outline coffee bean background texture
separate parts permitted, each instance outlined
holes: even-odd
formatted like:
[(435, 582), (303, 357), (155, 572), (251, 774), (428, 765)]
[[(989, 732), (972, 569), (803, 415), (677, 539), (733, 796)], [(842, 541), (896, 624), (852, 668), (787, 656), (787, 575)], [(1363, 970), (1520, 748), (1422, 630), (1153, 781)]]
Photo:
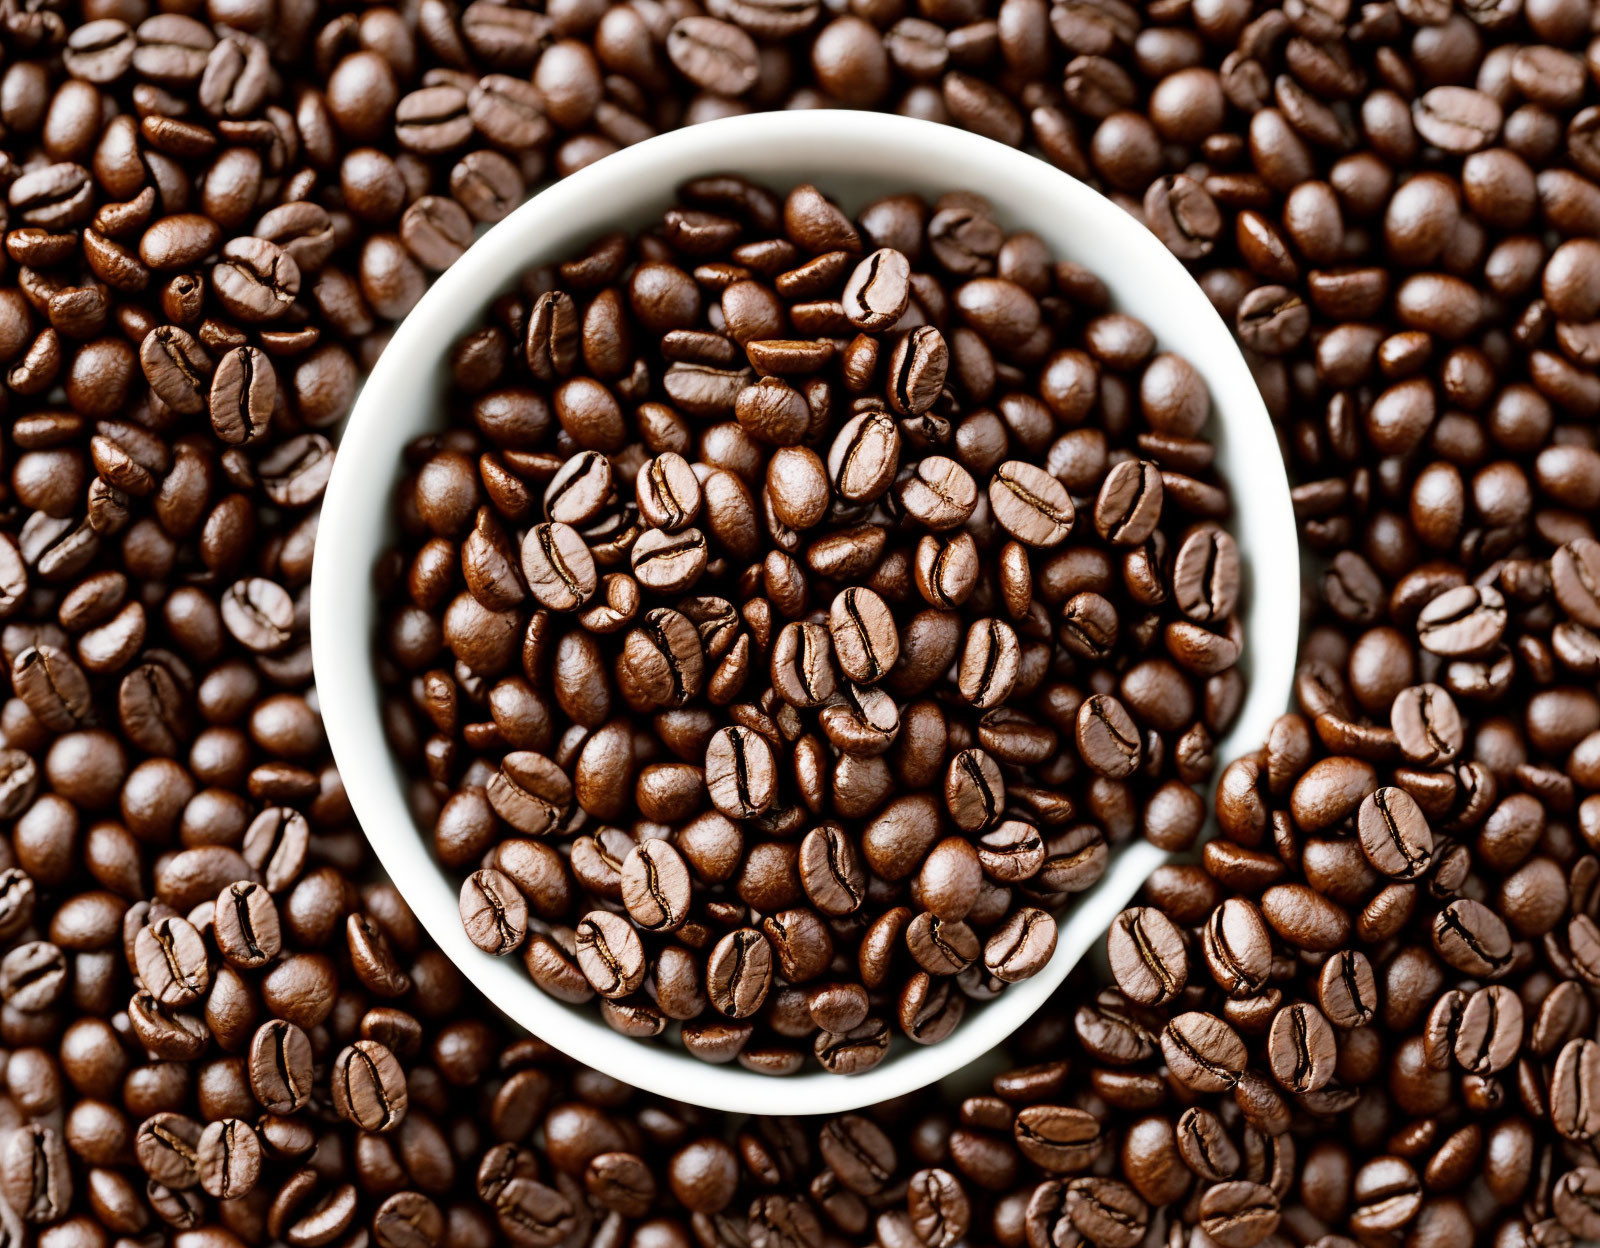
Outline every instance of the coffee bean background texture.
[[(1600, 26), (1591, 0), (1232, 0), (759, 3), (754, 0), (347, 5), (301, 0), (71, 0), (1, 6), (0, 651), (12, 680), (0, 720), (0, 1229), (14, 1243), (234, 1245), (1080, 1245), (1580, 1245), (1600, 1240), (1597, 869), (1600, 836), (1599, 447)], [(1217, 839), (1152, 879), (1137, 904), (1171, 924), (1111, 948), (1118, 988), (1079, 975), (1014, 1041), (991, 1081), (826, 1120), (740, 1120), (645, 1097), (510, 1032), (440, 956), (369, 860), (322, 739), (306, 644), (305, 587), (338, 426), (389, 330), (471, 237), (538, 186), (657, 131), (737, 111), (828, 105), (901, 110), (1027, 147), (1109, 194), (1183, 258), (1238, 336), (1279, 432), (1313, 579), (1293, 715), (1219, 777)], [(541, 383), (571, 374), (587, 328), (607, 390), (632, 373), (615, 298), (580, 325), (575, 302), (529, 300), (531, 334), (462, 344), (457, 368), (489, 389), (514, 345)], [(1201, 663), (1216, 596), (1205, 539), (1150, 557), (1137, 504), (1075, 514), (1074, 533), (1125, 538), (1125, 592), (1146, 595), (1174, 569), (1172, 645)], [(473, 591), (451, 628), (481, 637), (471, 665), (520, 662), (521, 639), (494, 631), (518, 565), (466, 508), (421, 519), (444, 530), (417, 583), (447, 578), (470, 540)], [(1153, 421), (1136, 458), (1159, 464), (1164, 506), (1214, 507), (1190, 448), (1197, 411), (1153, 368), (1110, 400)], [(482, 405), (484, 431), (578, 426), (597, 456), (617, 455), (633, 413), (583, 385), (543, 408), (517, 395)], [(1048, 260), (952, 202), (929, 243), (940, 271), (1029, 282)], [(899, 381), (859, 429), (864, 447), (938, 410), (940, 353), (924, 333), (871, 365)], [(738, 495), (720, 476), (688, 490), (684, 458), (638, 497), (641, 517), (670, 538)], [(840, 1062), (869, 1061), (887, 1031), (861, 983), (792, 1004), (825, 1017)], [(1079, 427), (1048, 470), (1073, 496), (1117, 472), (1119, 504), (1150, 497), (1154, 483)], [(1044, 840), (1009, 818), (971, 840), (983, 879), (1035, 878)], [(494, 794), (524, 825), (547, 829), (568, 800), (550, 770), (521, 758)], [(556, 535), (546, 593), (583, 594), (595, 622), (638, 616), (626, 585), (601, 586)], [(795, 861), (835, 865), (812, 908), (850, 914), (875, 866), (824, 832)], [(670, 406), (727, 403), (727, 361), (688, 338)], [(1119, 618), (1077, 585), (1051, 621), (1088, 662)], [(848, 308), (868, 334), (899, 305), (893, 261), (852, 284)], [(1050, 411), (1076, 427), (1089, 413), (1088, 369), (1073, 357), (1049, 374)], [(966, 563), (956, 523), (908, 574), (959, 596)], [(564, 949), (535, 932), (523, 942), (553, 992), (592, 992)], [(920, 969), (904, 981), (913, 1027), (938, 1032), (950, 981)], [(815, 620), (784, 688), (828, 709)], [(949, 471), (930, 457), (907, 492), (930, 520), (950, 516)], [(674, 632), (634, 644), (643, 688), (670, 691)], [(1147, 350), (1135, 328), (1108, 317), (1084, 352), (1127, 363)], [(1033, 436), (1032, 407), (1001, 404), (967, 448)], [(742, 414), (781, 439), (811, 416), (779, 392)], [(801, 520), (815, 465), (792, 457), (772, 517)], [(439, 473), (514, 497), (518, 472), (461, 458)], [(687, 288), (654, 273), (651, 340), (670, 334)], [(873, 456), (845, 476), (813, 447), (843, 499), (879, 497)], [(664, 586), (695, 568), (697, 544), (653, 538)], [(766, 372), (790, 379), (813, 350), (786, 338), (758, 350)], [(463, 847), (504, 816), (487, 799), (451, 811)], [(586, 462), (554, 523), (581, 530), (596, 484)], [(916, 915), (892, 908), (864, 941), (900, 950)], [(880, 724), (871, 699), (829, 720), (864, 743)], [(716, 872), (715, 827), (694, 827), (680, 856)], [(546, 871), (539, 834), (526, 832), (504, 876)], [(695, 1010), (694, 976), (664, 954), (655, 976)], [(664, 242), (716, 246), (718, 223), (684, 217)], [(1109, 762), (1126, 726), (1104, 703), (1093, 727)], [(486, 932), (516, 931), (515, 913), (467, 899)], [(586, 869), (608, 881), (624, 859), (598, 840)], [(938, 853), (942, 879), (971, 880), (958, 848)], [(666, 773), (656, 798), (670, 811), (683, 779)], [(946, 385), (967, 357), (947, 336)], [(608, 1001), (621, 1024), (654, 1019)], [(764, 298), (738, 314), (769, 325)]]

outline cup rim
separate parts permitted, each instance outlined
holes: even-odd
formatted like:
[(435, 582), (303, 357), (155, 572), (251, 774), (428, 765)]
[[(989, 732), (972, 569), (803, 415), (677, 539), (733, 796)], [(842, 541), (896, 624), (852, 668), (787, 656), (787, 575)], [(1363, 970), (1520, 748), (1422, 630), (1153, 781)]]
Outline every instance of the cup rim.
[[(1051, 211), (1111, 250), (1085, 262), (1111, 287), (1114, 304), (1149, 322), (1163, 348), (1179, 351), (1202, 373), (1212, 396), (1212, 431), (1245, 461), (1245, 471), (1225, 474), (1235, 506), (1230, 526), (1243, 551), (1249, 598), (1241, 616), (1250, 681), (1235, 725), (1216, 747), (1219, 765), (1259, 743), (1288, 702), (1299, 623), (1299, 554), (1288, 484), (1270, 417), (1234, 339), (1193, 278), (1157, 238), (1111, 200), (1034, 155), (954, 127), (890, 114), (832, 110), (748, 114), (668, 132), (619, 151), (546, 187), (486, 232), (435, 282), (397, 327), (347, 419), (323, 502), (311, 584), (311, 639), (318, 708), (356, 818), (384, 869), (436, 944), (476, 988), (512, 1019), (569, 1056), (646, 1092), (712, 1109), (755, 1114), (835, 1114), (914, 1092), (958, 1071), (994, 1048), (1036, 1012), (1167, 854), (1140, 838), (1116, 849), (1105, 876), (1060, 917), (1056, 952), (1043, 971), (976, 1009), (939, 1045), (899, 1047), (869, 1072), (843, 1077), (812, 1068), (782, 1079), (702, 1062), (679, 1049), (631, 1039), (610, 1029), (589, 1004), (572, 1008), (542, 993), (515, 957), (495, 958), (470, 943), (459, 919), (456, 887), (433, 856), (403, 797), (403, 775), (386, 742), (371, 647), (376, 611), (371, 573), (393, 530), (389, 513), (401, 447), (416, 430), (394, 431), (392, 415), (436, 382), (449, 349), (495, 297), (535, 260), (597, 235), (626, 201), (665, 206), (686, 178), (733, 170), (763, 182), (850, 179), (976, 189), (992, 200), (1002, 221)], [(1129, 269), (1152, 288), (1148, 307), (1129, 307)]]

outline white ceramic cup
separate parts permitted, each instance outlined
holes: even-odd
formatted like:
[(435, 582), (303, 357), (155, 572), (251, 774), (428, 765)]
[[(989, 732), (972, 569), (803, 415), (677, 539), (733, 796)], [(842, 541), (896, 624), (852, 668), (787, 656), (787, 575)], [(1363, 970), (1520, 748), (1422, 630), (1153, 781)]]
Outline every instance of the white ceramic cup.
[(1074, 899), (1061, 921), (1056, 952), (1044, 970), (985, 1005), (973, 1005), (953, 1035), (935, 1046), (914, 1046), (900, 1036), (879, 1066), (850, 1078), (811, 1067), (797, 1076), (771, 1079), (733, 1065), (710, 1066), (667, 1044), (633, 1041), (609, 1029), (593, 1008), (559, 1003), (535, 987), (517, 957), (494, 958), (468, 941), (458, 915), (458, 878), (439, 868), (404, 799), (408, 780), (386, 746), (371, 649), (378, 622), (372, 569), (396, 534), (390, 511), (407, 441), (442, 424), (448, 352), (459, 336), (478, 327), (488, 304), (530, 266), (564, 259), (605, 231), (642, 227), (671, 205), (677, 185), (696, 176), (735, 171), (780, 191), (811, 181), (853, 213), (876, 195), (971, 190), (987, 196), (1003, 226), (1038, 233), (1056, 258), (1082, 263), (1104, 279), (1117, 308), (1145, 321), (1161, 344), (1193, 362), (1210, 389), (1218, 470), (1231, 488), (1247, 583), (1241, 612), (1249, 690), (1232, 733), (1216, 747), (1220, 762), (1257, 746), (1288, 700), (1298, 628), (1299, 570), (1294, 517), (1274, 432), (1252, 377), (1229, 332), (1195, 282), (1158, 240), (1108, 199), (1037, 158), (962, 130), (892, 115), (842, 111), (798, 111), (742, 116), (679, 130), (623, 150), (547, 188), (481, 237), (435, 284), (401, 325), (367, 381), (345, 430), (323, 506), (312, 583), (311, 626), (318, 704), (352, 806), (378, 858), (433, 939), (488, 999), (517, 1022), (578, 1061), (649, 1092), (714, 1109), (760, 1114), (836, 1113), (918, 1090), (974, 1062), (1032, 1016), (1167, 854), (1140, 840), (1119, 849), (1100, 883)]

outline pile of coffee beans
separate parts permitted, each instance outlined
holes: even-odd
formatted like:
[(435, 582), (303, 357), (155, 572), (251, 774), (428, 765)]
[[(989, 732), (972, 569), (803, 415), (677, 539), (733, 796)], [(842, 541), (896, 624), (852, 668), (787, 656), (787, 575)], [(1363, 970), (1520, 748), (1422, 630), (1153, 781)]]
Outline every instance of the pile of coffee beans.
[(415, 440), (395, 507), (406, 539), (388, 558), (381, 645), (391, 739), (419, 783), (414, 803), (443, 865), (465, 872), (460, 915), (475, 944), (493, 955), (520, 954), (534, 982), (564, 1002), (594, 1001), (617, 1031), (652, 1038), (676, 1022), (685, 1049), (702, 1059), (787, 1075), (813, 1055), (825, 1071), (854, 1074), (882, 1060), (894, 1029), (921, 1045), (948, 1037), (966, 1007), (1042, 970), (1056, 946), (1055, 911), (1104, 872), (1109, 847), (1140, 832), (1164, 848), (1188, 849), (1200, 830), (1215, 738), (1237, 713), (1239, 557), (1204, 432), (1211, 406), (1201, 375), (1132, 317), (1110, 310), (1104, 285), (1078, 265), (1054, 261), (1037, 235), (1004, 232), (980, 197), (894, 195), (865, 205), (854, 220), (810, 184), (779, 195), (731, 175), (691, 181), (656, 225), (632, 239), (617, 233), (530, 275), (452, 350), (451, 429)]
[[(44, 1245), (431, 1244), (828, 1245), (1268, 1245), (1562, 1248), (1595, 1239), (1595, 762), (1597, 445), (1595, 236), (1600, 229), (1600, 51), (1593, 0), (1153, 0), (861, 0), (851, 5), (690, 0), (348, 7), (306, 0), (45, 0), (0, 6), (4, 267), (0, 271), (0, 646), (15, 690), (0, 714), (0, 951), (0, 1237)], [(1259, 888), (1232, 867), (1180, 907), (1161, 876), (1142, 904), (1170, 908), (1195, 991), (1147, 1008), (1080, 975), (1016, 1042), (1009, 1072), (967, 1100), (923, 1097), (838, 1120), (740, 1122), (650, 1100), (506, 1033), (377, 879), (322, 742), (306, 657), (303, 595), (332, 432), (387, 332), (472, 235), (534, 186), (658, 130), (735, 111), (834, 104), (902, 110), (1027, 145), (1110, 194), (1185, 260), (1237, 332), (1283, 437), (1308, 552), (1319, 561), (1300, 691), (1314, 765), (1413, 796), (1434, 843), (1403, 835), (1344, 901), (1316, 861), (1360, 842), (1360, 810), (1294, 839), (1235, 832), (1206, 861), (1247, 848), (1283, 863)], [(1377, 1020), (1335, 1033), (1335, 1077), (1316, 1094), (1277, 1084), (1270, 1049), (1203, 965), (1205, 916), (1236, 898), (1261, 908), (1274, 949), (1271, 989), (1336, 1021), (1312, 978), (1335, 952), (1365, 953), (1377, 987)], [(1183, 1014), (1213, 1014), (1236, 1033), (1246, 1056), (1235, 1094), (1191, 1092), (1161, 1056), (1112, 1045), (1129, 1017), (1155, 1045)], [(1205, 1177), (1164, 1205), (1131, 1156), (1171, 1158), (1166, 1140), (1192, 1102), (1215, 1116), (1240, 1159), (1229, 1181), (1267, 1186), (1279, 1201)], [(269, 1108), (250, 1084), (251, 1041), (274, 1020), (299, 1027), (310, 1047), (311, 1092), (300, 1109)], [(1300, 882), (1349, 915), (1352, 934), (1324, 956), (1270, 927), (1266, 890)], [(1088, 1129), (1064, 1108), (1086, 1110), (1106, 1139), (1086, 1172), (1045, 1168), (1037, 1135)], [(1426, 684), (1448, 693), (1463, 742), (1451, 761), (1404, 752), (1448, 729)], [(1262, 1131), (1237, 1104), (1265, 1082), (1290, 1108), (1287, 1132)], [(281, 952), (252, 968), (268, 919), (234, 884), (265, 886), (278, 912)], [(302, 1076), (296, 1032), (270, 1025), (260, 1051)], [(1410, 896), (1410, 921), (1374, 942), (1362, 916)], [(1275, 830), (1286, 800), (1259, 769), (1253, 784)], [(398, 1124), (393, 1074), (375, 1042), (404, 1070), (408, 1106)], [(1489, 971), (1458, 969), (1474, 943)]]

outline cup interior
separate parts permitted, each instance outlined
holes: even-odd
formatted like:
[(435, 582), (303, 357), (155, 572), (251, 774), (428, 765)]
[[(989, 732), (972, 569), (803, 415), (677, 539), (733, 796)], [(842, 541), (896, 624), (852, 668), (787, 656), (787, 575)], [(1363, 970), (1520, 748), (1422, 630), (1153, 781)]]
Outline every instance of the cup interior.
[(590, 1007), (564, 1005), (537, 989), (515, 957), (498, 959), (475, 948), (461, 928), (456, 882), (438, 865), (405, 800), (408, 777), (386, 746), (371, 648), (379, 620), (372, 570), (396, 534), (390, 511), (406, 441), (443, 425), (449, 349), (526, 267), (562, 259), (605, 231), (639, 228), (670, 205), (681, 182), (711, 173), (736, 172), (780, 191), (809, 180), (852, 213), (877, 196), (914, 190), (930, 198), (951, 190), (974, 190), (989, 199), (1002, 226), (1037, 232), (1057, 259), (1083, 263), (1109, 286), (1115, 307), (1146, 322), (1162, 346), (1188, 357), (1209, 386), (1218, 472), (1230, 488), (1245, 577), (1241, 609), (1248, 694), (1233, 729), (1216, 747), (1219, 764), (1258, 745), (1288, 700), (1298, 628), (1299, 562), (1287, 480), (1267, 411), (1231, 335), (1196, 283), (1157, 239), (1112, 202), (1036, 157), (954, 128), (883, 114), (835, 111), (755, 114), (675, 131), (626, 149), (551, 186), (486, 233), (436, 283), (399, 327), (368, 380), (346, 427), (324, 503), (312, 583), (311, 627), (318, 705), (353, 807), (380, 861), (436, 943), (498, 1008), (552, 1045), (592, 1067), (649, 1092), (713, 1109), (762, 1114), (838, 1113), (923, 1088), (977, 1061), (1034, 1013), (1167, 855), (1142, 840), (1118, 847), (1104, 877), (1062, 915), (1055, 955), (1043, 971), (985, 1004), (974, 1003), (956, 1031), (938, 1046), (918, 1047), (900, 1037), (877, 1068), (849, 1078), (814, 1070), (776, 1079), (731, 1066), (708, 1066), (677, 1048), (631, 1040), (611, 1030)]

